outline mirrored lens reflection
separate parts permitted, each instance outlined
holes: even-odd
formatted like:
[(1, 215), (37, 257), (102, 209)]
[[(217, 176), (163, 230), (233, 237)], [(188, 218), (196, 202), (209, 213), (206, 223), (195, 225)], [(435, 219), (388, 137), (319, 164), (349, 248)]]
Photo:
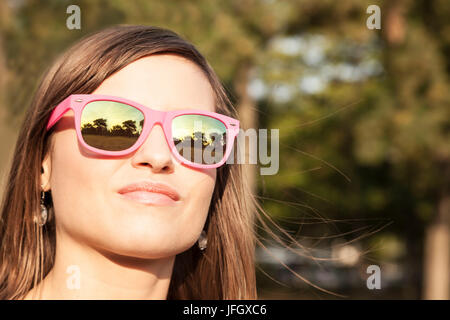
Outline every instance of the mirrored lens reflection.
[(177, 152), (184, 158), (194, 163), (201, 164), (215, 164), (221, 161), (225, 155), (226, 147), (226, 127), (221, 121), (209, 116), (199, 115), (182, 115), (173, 119), (172, 124), (172, 131), (173, 139)]
[(144, 116), (141, 111), (127, 104), (111, 101), (93, 101), (86, 105), (82, 112), (81, 119), (81, 132), (83, 139), (89, 146), (108, 151), (122, 151), (131, 147), (138, 139), (142, 131), (144, 124)]

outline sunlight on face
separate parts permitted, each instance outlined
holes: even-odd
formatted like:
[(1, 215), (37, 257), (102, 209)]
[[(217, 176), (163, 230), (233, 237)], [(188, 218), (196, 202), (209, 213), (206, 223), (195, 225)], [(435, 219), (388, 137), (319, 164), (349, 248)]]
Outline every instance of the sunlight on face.
[[(136, 152), (125, 157), (115, 158), (103, 158), (89, 154), (77, 142), (73, 119), (73, 114), (70, 110), (56, 125), (52, 150), (50, 155), (51, 167), (50, 187), (52, 192), (57, 224), (57, 235), (69, 236), (84, 245), (121, 255), (145, 258), (156, 258), (173, 256), (190, 248), (196, 241), (205, 223), (215, 184), (216, 169), (194, 169), (178, 162), (172, 154), (167, 143), (161, 126), (155, 125), (144, 143)], [(215, 111), (214, 93), (208, 80), (200, 68), (190, 61), (178, 56), (165, 54), (146, 57), (133, 62), (104, 81), (93, 93), (123, 97), (153, 109), (163, 111), (187, 109), (197, 109), (209, 111)], [(179, 195), (179, 199), (168, 205), (145, 204), (124, 196), (117, 191), (130, 184), (142, 181), (160, 183), (171, 188)], [(111, 106), (112, 117), (122, 118), (120, 106)], [(86, 123), (99, 117), (94, 107), (86, 116)], [(136, 124), (140, 121), (140, 114), (136, 113)]]

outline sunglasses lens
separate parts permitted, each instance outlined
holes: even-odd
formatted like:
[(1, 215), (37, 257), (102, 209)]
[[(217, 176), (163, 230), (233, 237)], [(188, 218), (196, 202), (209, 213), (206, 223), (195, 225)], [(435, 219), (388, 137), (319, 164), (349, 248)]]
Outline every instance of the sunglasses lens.
[(81, 132), (84, 142), (92, 147), (107, 151), (122, 151), (127, 149), (134, 145), (138, 139), (142, 131), (144, 124), (144, 116), (142, 112), (134, 107), (126, 104), (112, 101), (93, 101), (86, 105), (82, 112), (81, 119)]
[(224, 157), (226, 149), (226, 128), (223, 122), (210, 116), (198, 115), (182, 115), (174, 118), (172, 122), (172, 136), (177, 151), (182, 157), (191, 162), (199, 164), (215, 164), (220, 162)]

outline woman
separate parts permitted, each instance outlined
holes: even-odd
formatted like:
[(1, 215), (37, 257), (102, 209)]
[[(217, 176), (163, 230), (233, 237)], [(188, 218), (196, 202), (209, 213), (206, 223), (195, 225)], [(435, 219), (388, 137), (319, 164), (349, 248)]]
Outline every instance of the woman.
[[(35, 94), (20, 132), (2, 204), (0, 232), (0, 299), (256, 299), (254, 252), (256, 238), (253, 229), (254, 210), (245, 200), (248, 196), (240, 165), (223, 163), (231, 153), (238, 127), (235, 113), (219, 80), (205, 59), (192, 45), (169, 30), (146, 26), (114, 26), (83, 39), (62, 55), (44, 76)], [(203, 125), (215, 132), (209, 135), (194, 130), (199, 118), (179, 118), (186, 110), (195, 110)], [(200, 157), (213, 145), (214, 158), (201, 161), (191, 155), (200, 150)]]

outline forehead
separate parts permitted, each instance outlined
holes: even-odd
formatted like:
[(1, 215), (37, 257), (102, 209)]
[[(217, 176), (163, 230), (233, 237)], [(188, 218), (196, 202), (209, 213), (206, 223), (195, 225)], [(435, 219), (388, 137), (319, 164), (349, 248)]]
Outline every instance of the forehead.
[(117, 96), (123, 97), (137, 102), (156, 110), (167, 111), (185, 109), (198, 109), (210, 111), (215, 111), (215, 102), (213, 89), (202, 69), (193, 62), (183, 57), (172, 54), (166, 54), (162, 55), (154, 55), (142, 58), (129, 64), (102, 82), (102, 84), (92, 93)]

